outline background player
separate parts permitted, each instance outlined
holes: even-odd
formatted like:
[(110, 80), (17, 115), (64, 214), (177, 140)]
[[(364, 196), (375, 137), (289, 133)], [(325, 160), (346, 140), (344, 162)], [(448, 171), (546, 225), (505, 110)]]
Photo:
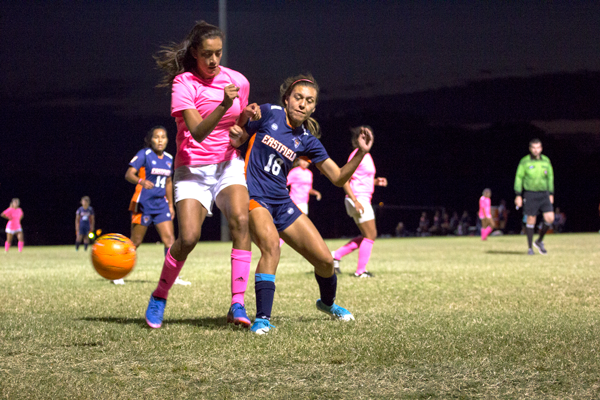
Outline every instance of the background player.
[[(374, 211), (371, 204), (372, 195), (376, 186), (386, 187), (388, 183), (386, 178), (381, 177), (375, 178), (376, 170), (370, 153), (365, 155), (350, 180), (344, 186), (345, 196), (345, 207), (348, 215), (353, 218), (360, 231), (361, 235), (353, 239), (332, 253), (335, 271), (340, 274), (340, 258), (359, 248), (357, 269), (354, 274), (355, 277), (364, 278), (373, 277), (366, 269), (377, 234)], [(367, 130), (373, 135), (372, 128), (366, 125), (351, 129), (351, 141), (355, 150), (349, 155), (349, 161), (358, 153), (358, 139), (362, 131)]]
[(258, 108), (256, 104), (248, 106), (249, 82), (242, 74), (220, 65), (223, 45), (223, 33), (218, 27), (199, 21), (193, 28), (183, 42), (163, 49), (156, 57), (157, 63), (165, 74), (161, 85), (171, 87), (171, 113), (177, 125), (177, 152), (175, 162), (174, 184), (178, 221), (179, 235), (166, 255), (158, 286), (151, 296), (146, 313), (146, 321), (151, 328), (161, 327), (168, 293), (180, 272), (188, 255), (195, 247), (201, 235), (201, 228), (205, 217), (211, 216), (213, 203), (217, 205), (228, 221), (233, 243), (231, 255), (231, 279), (232, 301), (227, 317), (228, 322), (250, 326), (250, 321), (245, 312), (244, 299), (249, 274), (251, 257), (251, 243), (248, 227), (248, 193), (244, 176), (244, 163), (238, 152), (229, 142), (229, 128), (237, 122), (244, 125), (249, 117), (255, 116)]
[(23, 211), (20, 207), (20, 200), (17, 198), (13, 198), (8, 208), (1, 213), (0, 216), (8, 220), (5, 231), (7, 235), (7, 238), (5, 244), (5, 253), (8, 253), (10, 247), (14, 236), (17, 236), (18, 246), (18, 253), (22, 252), (24, 245), (24, 236), (22, 230), (21, 221), (24, 215)]
[(481, 221), (481, 239), (485, 241), (492, 232), (494, 228), (494, 223), (491, 212), (491, 189), (485, 188), (479, 200), (479, 210), (478, 215)]
[[(530, 154), (522, 158), (518, 166), (515, 178), (514, 189), (516, 194), (515, 201), (516, 208), (524, 207), (524, 213), (526, 216), (526, 230), (528, 245), (528, 254), (533, 256), (532, 243), (542, 255), (548, 254), (543, 243), (544, 235), (552, 225), (554, 221), (554, 211), (553, 207), (554, 199), (554, 179), (553, 168), (549, 158), (542, 154), (542, 142), (538, 139), (532, 139), (529, 144), (529, 148)], [(544, 222), (539, 232), (539, 238), (533, 243), (534, 229), (537, 215), (540, 210), (543, 214)]]
[(315, 267), (315, 277), (319, 286), (321, 297), (316, 303), (317, 309), (337, 319), (346, 321), (355, 320), (351, 313), (334, 303), (337, 287), (337, 277), (334, 272), (332, 256), (320, 234), (307, 216), (291, 201), (289, 193), (286, 189), (287, 175), (297, 157), (304, 157), (312, 160), (320, 171), (337, 186), (342, 186), (349, 179), (372, 144), (372, 135), (366, 128), (359, 134), (357, 155), (340, 169), (329, 157), (318, 138), (320, 134), (318, 123), (311, 117), (318, 99), (318, 86), (313, 77), (303, 75), (287, 79), (280, 87), (281, 106), (266, 104), (261, 106), (261, 120), (249, 122), (245, 130), (236, 125), (230, 129), (232, 144), (237, 147), (249, 139), (246, 157), (246, 175), (250, 197), (250, 227), (253, 239), (261, 251), (261, 257), (256, 270), (255, 285), (257, 308), (256, 319), (250, 330), (258, 334), (267, 333), (272, 327), (270, 320), (275, 289), (275, 275), (280, 255), (279, 236)]
[(77, 251), (83, 240), (84, 246), (84, 250), (87, 250), (89, 243), (89, 232), (94, 230), (95, 222), (95, 216), (94, 211), (90, 204), (92, 200), (87, 196), (83, 196), (81, 199), (81, 206), (77, 209), (75, 221), (76, 237), (76, 249)]
[[(149, 130), (144, 140), (146, 147), (137, 152), (131, 161), (125, 175), (125, 179), (136, 186), (135, 192), (131, 200), (129, 208), (131, 215), (131, 239), (136, 248), (141, 244), (149, 226), (154, 224), (165, 247), (165, 255), (175, 240), (174, 233), (173, 219), (175, 215), (173, 196), (172, 174), (173, 162), (173, 157), (165, 151), (168, 142), (167, 131), (163, 126), (155, 126)], [(188, 285), (192, 283), (181, 280), (178, 276), (174, 284)], [(124, 284), (124, 279), (112, 281), (116, 284)]]

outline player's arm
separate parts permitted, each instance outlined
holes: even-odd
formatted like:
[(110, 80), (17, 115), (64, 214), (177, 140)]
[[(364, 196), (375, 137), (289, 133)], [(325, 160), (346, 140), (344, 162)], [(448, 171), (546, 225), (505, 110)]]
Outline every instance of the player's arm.
[(96, 215), (92, 214), (89, 216), (90, 226), (90, 231), (93, 232), (95, 227), (95, 216)]
[(363, 158), (370, 150), (373, 143), (371, 131), (365, 128), (361, 128), (361, 132), (357, 140), (358, 144), (358, 150), (352, 159), (350, 160), (341, 168), (332, 160), (329, 158), (316, 164), (318, 169), (336, 186), (341, 187), (348, 181), (359, 165)]
[(76, 215), (75, 221), (75, 225), (76, 235), (79, 235), (79, 230), (80, 216), (78, 212)]
[(256, 121), (260, 120), (261, 116), (261, 112), (260, 107), (257, 103), (252, 103), (245, 107), (236, 124), (237, 125), (242, 127), (245, 126), (248, 120)]
[(182, 111), (183, 118), (189, 131), (196, 142), (202, 142), (215, 128), (227, 111), (233, 104), (234, 99), (238, 97), (239, 88), (232, 84), (229, 84), (224, 89), (224, 96), (223, 100), (206, 118), (202, 118), (197, 109), (186, 109)]
[(169, 208), (171, 215), (171, 220), (173, 220), (175, 216), (174, 198), (173, 193), (173, 188), (172, 177), (168, 177), (166, 183), (165, 188), (166, 192), (166, 196), (168, 203)]
[(387, 178), (383, 177), (377, 177), (376, 179), (375, 177), (374, 185), (376, 186), (387, 187), (388, 183)]
[(364, 213), (364, 208), (363, 206), (358, 200), (351, 189), (350, 183), (346, 182), (343, 186), (343, 188), (345, 192), (349, 199), (353, 202), (355, 210), (360, 214)]
[(549, 160), (548, 172), (547, 176), (548, 180), (548, 185), (550, 196), (550, 201), (553, 205), (554, 201), (554, 176), (552, 164), (551, 164)]
[(312, 195), (316, 197), (317, 201), (320, 201), (322, 197), (321, 193), (318, 191), (312, 188), (309, 191), (309, 195)]
[(233, 125), (229, 130), (230, 143), (233, 147), (237, 148), (244, 144), (248, 140), (249, 136), (245, 129), (238, 125)]
[(138, 175), (138, 170), (135, 168), (130, 166), (126, 172), (125, 177), (125, 179), (129, 182), (133, 184), (141, 184), (143, 188), (147, 189), (151, 189), (154, 187), (154, 183), (148, 180), (140, 178)]
[(10, 219), (3, 211), (0, 215), (1, 217), (6, 219), (8, 220)]

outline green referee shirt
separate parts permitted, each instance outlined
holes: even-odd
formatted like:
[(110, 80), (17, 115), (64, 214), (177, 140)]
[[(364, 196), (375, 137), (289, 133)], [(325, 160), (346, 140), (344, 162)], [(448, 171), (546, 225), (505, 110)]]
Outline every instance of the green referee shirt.
[(523, 191), (537, 191), (535, 192), (547, 191), (551, 194), (554, 194), (554, 178), (552, 165), (548, 157), (541, 154), (539, 159), (534, 158), (531, 154), (521, 159), (517, 169), (514, 186), (514, 189), (517, 196), (521, 196)]

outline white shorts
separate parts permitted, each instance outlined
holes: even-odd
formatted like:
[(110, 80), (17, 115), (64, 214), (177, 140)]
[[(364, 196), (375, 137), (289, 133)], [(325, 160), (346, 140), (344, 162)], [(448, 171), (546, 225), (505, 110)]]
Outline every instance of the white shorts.
[(244, 170), (245, 164), (242, 158), (236, 158), (231, 160), (215, 164), (192, 166), (182, 166), (176, 169), (174, 175), (174, 191), (175, 203), (185, 199), (194, 199), (200, 202), (208, 212), (207, 216), (212, 216), (212, 207), (216, 198), (220, 192), (228, 186), (237, 185), (241, 185), (247, 188)]
[(346, 197), (345, 200), (345, 207), (348, 215), (353, 218), (357, 225), (375, 219), (374, 211), (371, 204), (369, 199), (365, 197), (357, 197), (358, 202), (362, 205), (364, 210), (362, 214), (359, 214), (356, 210), (354, 206), (354, 202), (350, 198)]
[(303, 214), (308, 215), (308, 203), (299, 203), (301, 204), (296, 204), (296, 206), (301, 210)]
[(18, 233), (21, 232), (22, 232), (22, 228), (16, 229), (18, 230), (12, 230), (7, 228), (6, 227), (5, 232), (13, 235)]

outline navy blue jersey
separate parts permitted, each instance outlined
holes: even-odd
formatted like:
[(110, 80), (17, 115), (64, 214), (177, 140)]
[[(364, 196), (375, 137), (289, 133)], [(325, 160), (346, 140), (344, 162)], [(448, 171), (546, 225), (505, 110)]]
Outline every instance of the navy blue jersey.
[(297, 157), (304, 157), (316, 163), (326, 160), (329, 156), (320, 141), (302, 126), (293, 129), (287, 124), (285, 111), (279, 106), (268, 104), (260, 105), (262, 115), (260, 121), (249, 121), (246, 126), (246, 131), (250, 136), (246, 153), (246, 179), (250, 197), (257, 197), (273, 204), (281, 204), (290, 200), (289, 193), (286, 187), (287, 183), (287, 175), (292, 168), (293, 162)]
[(94, 215), (94, 211), (92, 207), (90, 206), (86, 209), (81, 206), (76, 210), (76, 215), (80, 215), (80, 223), (85, 222), (89, 223), (90, 217)]
[(172, 175), (173, 167), (173, 157), (165, 151), (160, 158), (151, 148), (146, 148), (139, 151), (130, 162), (129, 165), (137, 170), (140, 178), (151, 181), (155, 186), (151, 189), (144, 189), (141, 184), (136, 185), (136, 190), (131, 200), (129, 210), (135, 213), (142, 212), (148, 214), (156, 213), (162, 211), (167, 203), (166, 194), (166, 179)]

